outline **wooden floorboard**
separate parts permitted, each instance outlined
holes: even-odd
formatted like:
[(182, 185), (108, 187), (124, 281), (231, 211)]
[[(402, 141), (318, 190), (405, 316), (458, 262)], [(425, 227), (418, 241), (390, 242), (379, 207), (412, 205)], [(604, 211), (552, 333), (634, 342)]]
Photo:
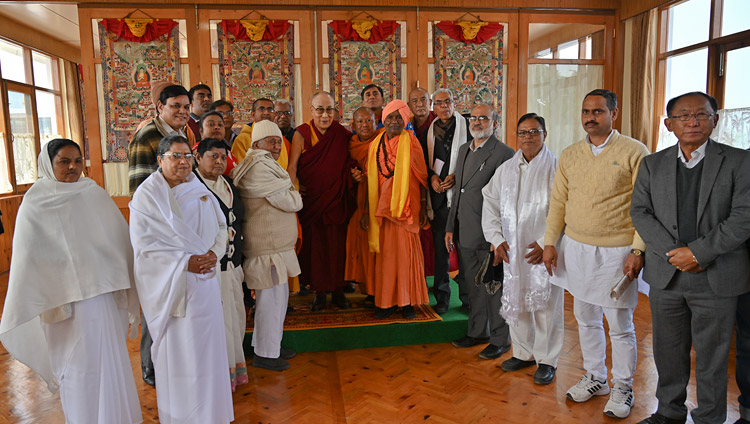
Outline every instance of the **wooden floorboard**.
[[(641, 294), (635, 316), (638, 345), (638, 365), (634, 387), (636, 402), (630, 417), (624, 420), (612, 419), (601, 414), (608, 396), (598, 397), (580, 405), (565, 399), (567, 387), (576, 383), (583, 372), (576, 324), (572, 312), (572, 297), (565, 295), (565, 341), (555, 383), (547, 386), (534, 385), (532, 379), (534, 368), (507, 374), (497, 367), (510, 353), (490, 362), (477, 357), (483, 346), (458, 349), (447, 343), (326, 352), (304, 353), (290, 360), (291, 369), (280, 373), (248, 367), (250, 384), (239, 387), (234, 396), (235, 423), (352, 423), (359, 424), (382, 423), (552, 423), (634, 423), (647, 416), (657, 407), (654, 395), (657, 375), (652, 359), (651, 320), (647, 297)], [(64, 424), (58, 395), (49, 394), (44, 382), (0, 347), (0, 423), (26, 423)], [(128, 345), (145, 423), (158, 423), (155, 390), (141, 381), (138, 341), (129, 341)], [(738, 392), (734, 379), (734, 357), (730, 361), (727, 424), (737, 420), (736, 400)], [(695, 408), (695, 379), (691, 378), (688, 394), (688, 408)], [(0, 276), (0, 297), (4, 299), (8, 280), (7, 274)]]

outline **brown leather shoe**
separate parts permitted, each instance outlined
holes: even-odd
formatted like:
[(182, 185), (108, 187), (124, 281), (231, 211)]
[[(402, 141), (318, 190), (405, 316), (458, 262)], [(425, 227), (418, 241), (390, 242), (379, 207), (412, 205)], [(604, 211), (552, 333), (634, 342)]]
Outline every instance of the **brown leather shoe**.
[(337, 306), (342, 309), (347, 309), (352, 307), (344, 292), (342, 291), (333, 291), (331, 302)]
[(321, 291), (321, 292), (316, 291), (315, 294), (311, 307), (311, 311), (316, 312), (316, 311), (320, 311), (324, 309), (326, 305), (326, 293)]

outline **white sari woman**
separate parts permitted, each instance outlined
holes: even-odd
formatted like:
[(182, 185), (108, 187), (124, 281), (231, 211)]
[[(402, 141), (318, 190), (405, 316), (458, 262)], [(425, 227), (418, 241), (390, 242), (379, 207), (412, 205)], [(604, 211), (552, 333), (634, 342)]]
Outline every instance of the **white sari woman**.
[(8, 288), (0, 329), (0, 340), (11, 355), (40, 375), (53, 393), (59, 389), (64, 414), (68, 423), (141, 423), (142, 415), (126, 345), (130, 314), (131, 336), (136, 337), (139, 318), (138, 301), (132, 283), (132, 258), (127, 223), (110, 197), (91, 179), (81, 177), (83, 161), (79, 147), (71, 140), (57, 139), (49, 142), (38, 156), (39, 179), (27, 192), (17, 215)]
[(161, 140), (157, 153), (160, 169), (147, 178), (137, 189), (130, 204), (131, 237), (135, 256), (135, 277), (144, 315), (153, 339), (151, 350), (155, 373), (159, 419), (161, 423), (228, 423), (234, 419), (229, 374), (226, 369), (227, 355), (219, 283), (216, 268), (218, 259), (225, 255), (227, 232), (225, 219), (214, 196), (192, 173), (192, 154), (186, 139), (179, 136), (169, 136)]

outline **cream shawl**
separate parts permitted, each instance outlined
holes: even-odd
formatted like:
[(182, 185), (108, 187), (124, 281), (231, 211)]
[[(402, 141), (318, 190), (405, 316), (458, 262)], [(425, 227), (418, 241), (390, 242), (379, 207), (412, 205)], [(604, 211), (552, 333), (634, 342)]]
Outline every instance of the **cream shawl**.
[[(456, 121), (452, 142), (450, 155), (448, 175), (455, 174), (455, 170), (456, 166), (459, 148), (467, 142), (467, 127), (464, 117), (459, 113), (454, 111), (453, 115)], [(428, 159), (430, 163), (426, 164), (434, 171), (434, 146), (435, 142), (434, 133), (434, 126), (438, 119), (436, 118), (430, 125), (427, 136)], [(453, 194), (455, 186), (446, 192), (447, 198), (447, 206), (451, 207)], [(428, 180), (428, 186), (430, 185)]]
[(118, 306), (129, 308), (130, 337), (135, 338), (140, 320), (138, 300), (133, 286), (132, 255), (127, 223), (111, 198), (93, 180), (83, 177), (74, 183), (59, 182), (55, 177), (47, 150), (43, 149), (38, 158), (39, 178), (25, 195), (16, 220), (8, 288), (0, 328), (0, 339), (9, 353), (41, 376), (53, 393), (60, 383), (55, 380), (50, 367), (48, 346), (39, 321), (58, 322), (73, 316), (75, 302), (114, 291)]

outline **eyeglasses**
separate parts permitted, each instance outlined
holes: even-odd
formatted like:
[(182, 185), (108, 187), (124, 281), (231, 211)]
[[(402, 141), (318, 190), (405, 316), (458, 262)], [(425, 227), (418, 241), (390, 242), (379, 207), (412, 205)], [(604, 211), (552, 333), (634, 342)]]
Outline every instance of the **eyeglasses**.
[(533, 137), (546, 132), (543, 130), (532, 129), (527, 131), (523, 130), (517, 131), (517, 136), (520, 137), (524, 137), (528, 135), (532, 137)]
[(208, 158), (215, 161), (215, 160), (220, 159), (223, 161), (225, 161), (227, 160), (227, 156), (226, 154), (216, 153), (207, 153), (204, 155), (207, 159)]
[(448, 106), (451, 105), (452, 101), (450, 98), (448, 99), (443, 100), (439, 100), (433, 101), (433, 103), (434, 105), (439, 107), (444, 105)]
[(165, 157), (170, 157), (172, 161), (178, 162), (184, 158), (185, 160), (189, 162), (193, 160), (194, 156), (192, 153), (165, 152), (162, 156)]
[(272, 107), (257, 106), (256, 111), (265, 112), (274, 113), (274, 108)]
[(335, 108), (331, 107), (326, 108), (318, 107), (317, 108), (313, 108), (314, 113), (318, 115), (322, 115), (325, 113), (329, 115), (330, 116), (334, 114), (336, 110)]
[(231, 111), (226, 111), (222, 112), (217, 110), (214, 111), (225, 117), (233, 116), (233, 112)]
[(684, 122), (689, 121), (695, 118), (699, 121), (706, 121), (715, 115), (713, 114), (709, 114), (701, 112), (702, 113), (689, 114), (685, 114), (673, 116), (669, 116), (670, 119), (676, 119)]
[(257, 142), (258, 143), (266, 143), (271, 146), (282, 146), (283, 142), (282, 140), (277, 138), (262, 139)]
[(292, 114), (292, 112), (290, 111), (276, 111), (277, 114), (279, 114), (287, 116), (291, 116)]
[(484, 116), (470, 116), (468, 119), (472, 124), (478, 120), (482, 124), (487, 122), (490, 121), (491, 118), (483, 115)]

